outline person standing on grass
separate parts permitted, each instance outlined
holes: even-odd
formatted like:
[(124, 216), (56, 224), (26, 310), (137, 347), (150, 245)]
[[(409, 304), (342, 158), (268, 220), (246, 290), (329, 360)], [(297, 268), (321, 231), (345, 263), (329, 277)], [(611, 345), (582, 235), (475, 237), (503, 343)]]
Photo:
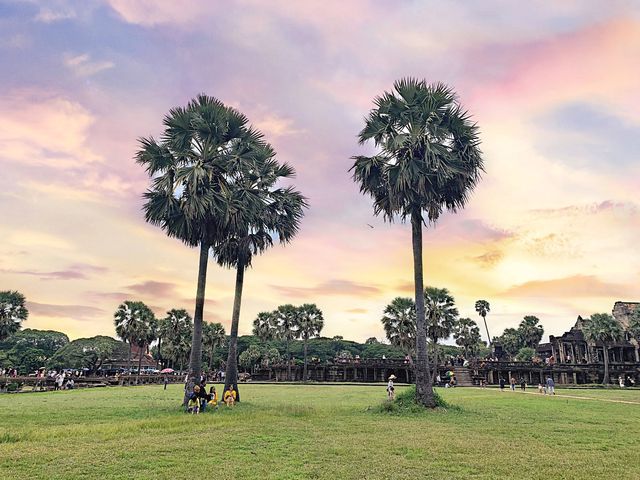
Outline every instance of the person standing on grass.
[(504, 378), (501, 377), (499, 380), (500, 391), (504, 391), (505, 383), (506, 383)]
[(546, 383), (547, 385), (547, 393), (550, 395), (555, 395), (555, 383), (551, 375), (547, 379)]
[(520, 385), (521, 389), (523, 392), (526, 391), (526, 382), (524, 378), (521, 378)]
[(395, 375), (391, 375), (388, 380), (388, 384), (387, 389), (388, 399), (393, 401), (395, 398), (395, 390), (393, 380), (397, 378), (396, 377)]
[(168, 389), (167, 388), (168, 382), (168, 378), (169, 377), (165, 376), (163, 381), (164, 385), (164, 390)]
[(510, 385), (511, 391), (515, 391), (516, 389), (516, 381), (514, 377), (511, 377), (510, 381)]

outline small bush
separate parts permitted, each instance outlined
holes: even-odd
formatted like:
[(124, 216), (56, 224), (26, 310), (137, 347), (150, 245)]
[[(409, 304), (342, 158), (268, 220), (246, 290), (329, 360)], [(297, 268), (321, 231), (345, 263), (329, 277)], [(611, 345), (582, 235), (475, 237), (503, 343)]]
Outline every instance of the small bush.
[(7, 392), (17, 392), (20, 386), (17, 382), (12, 382), (7, 385)]
[[(385, 400), (377, 410), (381, 413), (394, 413), (398, 414), (407, 413), (423, 413), (426, 409), (422, 405), (417, 403), (416, 398), (416, 386), (410, 386), (410, 387), (398, 394), (394, 400)], [(436, 409), (461, 411), (460, 407), (448, 403), (434, 390), (433, 394), (436, 404)]]

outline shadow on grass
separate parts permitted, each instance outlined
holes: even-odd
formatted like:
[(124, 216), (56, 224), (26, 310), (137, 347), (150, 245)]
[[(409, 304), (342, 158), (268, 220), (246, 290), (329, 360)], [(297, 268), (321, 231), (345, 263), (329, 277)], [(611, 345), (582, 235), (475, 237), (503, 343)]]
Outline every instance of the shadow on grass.
[(440, 412), (454, 412), (459, 413), (464, 410), (459, 406), (450, 404), (440, 397), (436, 390), (433, 392), (436, 404), (436, 408), (432, 410), (424, 407), (416, 402), (416, 386), (411, 386), (396, 396), (395, 400), (387, 400), (373, 409), (374, 413), (401, 415), (409, 415), (422, 414), (433, 411)]

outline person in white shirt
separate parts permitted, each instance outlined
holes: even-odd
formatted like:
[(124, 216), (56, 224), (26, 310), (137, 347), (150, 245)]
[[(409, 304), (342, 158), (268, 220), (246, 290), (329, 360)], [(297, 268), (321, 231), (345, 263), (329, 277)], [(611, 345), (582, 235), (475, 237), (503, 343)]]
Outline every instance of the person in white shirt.
[(395, 375), (391, 375), (388, 380), (387, 392), (389, 401), (390, 400), (394, 400), (395, 398), (395, 391), (393, 381), (396, 377)]

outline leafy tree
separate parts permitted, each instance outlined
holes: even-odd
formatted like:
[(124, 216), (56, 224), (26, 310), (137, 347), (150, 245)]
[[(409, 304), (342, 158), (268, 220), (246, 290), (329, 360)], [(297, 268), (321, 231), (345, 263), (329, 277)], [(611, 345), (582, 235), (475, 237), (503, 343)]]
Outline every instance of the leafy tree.
[(287, 362), (287, 378), (290, 382), (292, 378), (291, 371), (291, 350), (290, 352), (291, 341), (299, 337), (299, 334), (297, 318), (298, 313), (296, 307), (290, 304), (280, 305), (273, 313), (273, 317), (276, 337), (277, 338), (285, 343), (286, 356)]
[(519, 349), (519, 350), (515, 357), (517, 361), (526, 362), (532, 361), (532, 360), (535, 355), (535, 349), (531, 347), (526, 346)]
[(213, 368), (213, 364), (214, 354), (217, 348), (221, 347), (225, 343), (226, 337), (226, 333), (224, 327), (221, 323), (213, 323), (203, 322), (203, 346), (204, 352), (209, 354), (209, 360), (208, 364), (210, 372)]
[(61, 369), (66, 368), (81, 369), (86, 368), (93, 372), (101, 368), (104, 361), (112, 357), (123, 344), (111, 337), (105, 336), (97, 336), (93, 337), (77, 339), (69, 343), (60, 349), (49, 359), (48, 364), (49, 368)]
[(535, 349), (541, 340), (545, 329), (539, 324), (539, 319), (534, 316), (525, 316), (518, 328), (522, 343), (526, 346)]
[(69, 338), (63, 333), (50, 330), (24, 329), (16, 333), (2, 342), (0, 342), (0, 350), (32, 348), (38, 349), (47, 359), (51, 356), (58, 350), (69, 343)]
[(466, 205), (471, 191), (479, 180), (483, 168), (477, 127), (460, 105), (453, 90), (441, 83), (429, 84), (425, 81), (408, 78), (394, 82), (394, 92), (387, 92), (374, 100), (376, 107), (371, 111), (359, 136), (361, 145), (372, 139), (378, 151), (374, 156), (354, 156), (354, 180), (359, 183), (361, 192), (374, 198), (374, 215), (382, 213), (389, 222), (398, 216), (402, 220), (411, 219), (416, 311), (416, 350), (417, 354), (416, 377), (417, 402), (432, 408), (436, 406), (426, 344), (427, 324), (425, 317), (422, 251), (422, 223), (434, 224), (444, 210), (455, 212)]
[(396, 297), (390, 304), (385, 307), (384, 314), (381, 321), (387, 338), (391, 344), (400, 348), (406, 354), (413, 355), (415, 351), (416, 321), (416, 316), (415, 303), (412, 299), (403, 297)]
[(623, 331), (620, 323), (607, 313), (595, 313), (583, 324), (583, 333), (587, 341), (595, 344), (600, 343), (603, 345), (604, 361), (605, 370), (604, 375), (603, 384), (609, 384), (610, 380), (609, 375), (609, 344), (619, 341), (623, 336)]
[(636, 342), (640, 344), (640, 307), (639, 305), (630, 316), (628, 329), (630, 336), (636, 340)]
[(380, 343), (376, 337), (370, 337), (366, 339), (365, 344), (366, 345), (376, 344)]
[(465, 357), (469, 354), (476, 354), (478, 345), (482, 342), (479, 328), (476, 323), (476, 322), (469, 318), (459, 318), (455, 324), (453, 332), (453, 336), (457, 345), (461, 346), (464, 349)]
[(487, 341), (489, 342), (489, 346), (491, 346), (491, 337), (489, 333), (488, 328), (486, 321), (486, 317), (490, 310), (490, 305), (488, 301), (484, 300), (477, 300), (475, 304), (475, 310), (483, 319), (487, 335)]
[(25, 305), (26, 300), (23, 294), (16, 291), (0, 291), (0, 341), (1, 341), (16, 333), (21, 327), (22, 322), (26, 320), (28, 316), (28, 311)]
[[(273, 347), (266, 350), (262, 358), (262, 362), (263, 366), (269, 369), (269, 379), (272, 375), (272, 371), (273, 367), (280, 363), (281, 359), (281, 355), (277, 348)], [(277, 372), (276, 375), (276, 382), (277, 380)]]
[(310, 338), (319, 336), (324, 325), (323, 312), (314, 304), (304, 304), (298, 308), (297, 325), (299, 335), (303, 342), (304, 356), (303, 379), (305, 381), (307, 380), (308, 358), (308, 343)]
[(504, 352), (511, 356), (515, 356), (520, 349), (525, 346), (520, 333), (519, 330), (512, 328), (506, 328), (501, 336), (497, 338), (494, 338), (493, 342), (501, 344)]
[(234, 224), (240, 212), (233, 214), (225, 203), (229, 200), (224, 196), (229, 189), (228, 183), (242, 166), (242, 160), (236, 153), (253, 142), (260, 142), (260, 136), (248, 127), (248, 119), (239, 112), (226, 106), (217, 99), (200, 94), (185, 107), (172, 108), (163, 121), (165, 128), (160, 142), (151, 137), (140, 139), (140, 149), (137, 154), (137, 162), (145, 167), (152, 180), (151, 188), (144, 195), (146, 201), (144, 208), (146, 221), (162, 228), (168, 235), (179, 239), (188, 246), (200, 248), (194, 322), (192, 333), (189, 373), (190, 388), (201, 373), (202, 359), (202, 329), (208, 258), (211, 246), (227, 238), (229, 226)]
[(242, 352), (239, 356), (239, 363), (244, 369), (250, 373), (252, 372), (254, 365), (258, 363), (262, 355), (260, 348), (254, 345), (252, 345), (247, 349)]

